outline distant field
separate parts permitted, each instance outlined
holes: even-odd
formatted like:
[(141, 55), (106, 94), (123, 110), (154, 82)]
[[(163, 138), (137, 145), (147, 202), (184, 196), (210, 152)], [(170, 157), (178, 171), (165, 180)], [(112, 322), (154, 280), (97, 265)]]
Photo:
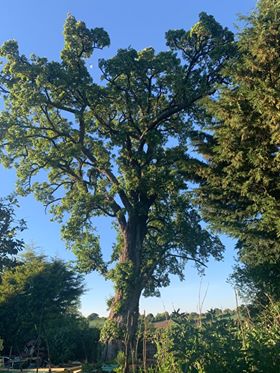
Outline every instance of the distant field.
[(91, 328), (96, 328), (101, 329), (103, 326), (106, 319), (105, 317), (101, 317), (103, 318), (99, 318), (92, 320), (89, 321), (89, 324)]

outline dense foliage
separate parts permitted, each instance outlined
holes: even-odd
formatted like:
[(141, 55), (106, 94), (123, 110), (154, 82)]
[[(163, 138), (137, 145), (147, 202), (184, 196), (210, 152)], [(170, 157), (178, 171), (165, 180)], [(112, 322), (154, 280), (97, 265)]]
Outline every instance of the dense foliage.
[(9, 354), (12, 348), (15, 354), (23, 353), (24, 348), (29, 341), (37, 340), (46, 351), (45, 358), (50, 358), (54, 363), (58, 363), (79, 358), (83, 359), (92, 358), (97, 347), (98, 332), (94, 329), (90, 329), (87, 322), (78, 314), (79, 297), (83, 292), (82, 277), (75, 273), (73, 269), (58, 259), (49, 261), (43, 256), (36, 255), (32, 252), (27, 252), (18, 261), (18, 265), (3, 272), (0, 288), (0, 334), (4, 341), (5, 353)]
[(15, 217), (14, 208), (16, 204), (16, 200), (12, 197), (4, 199), (0, 199), (0, 278), (4, 269), (15, 265), (16, 254), (23, 249), (23, 241), (17, 237), (18, 233), (25, 228), (25, 222), (22, 220), (16, 221)]
[[(52, 62), (34, 55), (29, 59), (20, 53), (16, 40), (7, 41), (0, 49), (0, 55), (5, 60), (0, 77), (1, 90), (4, 95), (5, 107), (0, 117), (1, 142), (2, 146), (1, 163), (17, 168), (18, 192), (22, 194), (33, 192), (37, 198), (51, 208), (52, 213), (61, 223), (65, 216), (69, 218), (62, 228), (62, 234), (78, 257), (81, 271), (97, 270), (115, 283), (116, 293), (110, 308), (110, 327), (128, 328), (133, 340), (137, 326), (140, 295), (159, 295), (158, 289), (170, 283), (170, 274), (176, 274), (183, 280), (186, 261), (192, 260), (201, 267), (211, 255), (220, 260), (223, 247), (217, 236), (206, 230), (193, 203), (189, 182), (197, 180), (195, 168), (201, 162), (194, 158), (188, 147), (193, 118), (200, 112), (199, 103), (202, 98), (214, 94), (217, 83), (222, 81), (221, 70), (226, 60), (234, 53), (233, 34), (205, 13), (201, 13), (198, 21), (190, 31), (172, 30), (166, 33), (167, 51), (156, 53), (153, 47), (138, 51), (131, 48), (119, 50), (113, 58), (99, 61), (103, 84), (96, 83), (85, 65), (95, 49), (102, 49), (110, 44), (109, 35), (101, 28), (90, 29), (70, 15), (64, 26), (64, 44), (60, 62)], [(118, 237), (110, 263), (104, 262), (92, 219), (100, 214), (113, 218)]]
[(274, 261), (280, 232), (279, 219), (279, 202), (280, 198), (279, 181), (279, 107), (280, 103), (279, 92), (279, 29), (276, 21), (279, 17), (280, 9), (279, 0), (269, 1), (264, 0), (259, 3), (258, 10), (247, 19), (249, 25), (241, 32), (238, 44), (239, 53), (236, 58), (231, 61), (225, 72), (231, 80), (231, 85), (222, 88), (218, 99), (209, 103), (209, 111), (214, 115), (212, 124), (209, 128), (214, 133), (208, 149), (205, 144), (204, 150), (210, 151), (207, 184), (200, 190), (209, 197), (203, 203), (205, 215), (217, 228), (224, 229), (229, 233), (235, 235), (250, 246), (259, 246), (259, 239), (266, 247), (271, 246), (267, 252), (262, 251), (263, 260), (269, 260), (270, 254)]
[(225, 76), (231, 83), (221, 87), (219, 95), (206, 104), (208, 116), (207, 132), (197, 134), (197, 148), (209, 159), (201, 174), (205, 181), (199, 191), (199, 197), (204, 217), (217, 229), (228, 233), (239, 240), (237, 247), (240, 260), (243, 264), (237, 271), (237, 282), (241, 287), (251, 287), (251, 292), (258, 296), (264, 292), (275, 299), (279, 299), (280, 235), (280, 154), (279, 150), (280, 138), (279, 114), (280, 102), (279, 90), (280, 74), (279, 63), (280, 53), (279, 44), (280, 32), (277, 21), (280, 16), (280, 0), (261, 0), (255, 12), (246, 19), (247, 25), (240, 33), (238, 43), (238, 54), (230, 62), (224, 72)]
[(157, 350), (155, 366), (147, 372), (154, 373), (174, 372), (179, 373), (186, 372), (190, 373), (257, 372), (278, 372), (280, 362), (279, 357), (280, 341), (279, 304), (271, 303), (267, 309), (255, 320), (249, 319), (247, 315), (238, 312), (224, 313), (220, 310), (220, 314), (214, 313), (210, 311), (194, 320), (183, 314), (176, 315), (173, 325), (167, 329), (152, 333), (152, 340), (156, 344)]

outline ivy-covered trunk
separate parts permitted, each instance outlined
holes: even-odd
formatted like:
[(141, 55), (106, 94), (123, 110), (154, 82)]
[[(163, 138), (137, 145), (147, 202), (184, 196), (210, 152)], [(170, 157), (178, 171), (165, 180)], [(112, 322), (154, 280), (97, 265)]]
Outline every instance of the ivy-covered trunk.
[[(128, 221), (125, 227), (121, 230), (122, 238), (122, 244), (119, 255), (119, 262), (113, 272), (113, 279), (116, 291), (110, 309), (109, 317), (103, 331), (103, 340), (106, 341), (106, 359), (110, 360), (115, 357), (119, 350), (125, 351), (126, 361), (136, 354), (135, 348), (139, 314), (139, 300), (143, 289), (142, 272), (142, 249), (146, 231), (146, 218), (141, 216), (133, 215)], [(129, 371), (127, 366), (124, 371)]]
[(125, 296), (122, 290), (117, 290), (114, 299), (113, 304), (111, 308), (108, 320), (108, 329), (105, 331), (108, 332), (106, 346), (106, 360), (112, 360), (120, 350), (125, 352), (125, 357), (128, 359), (132, 358), (132, 353), (134, 357), (136, 352), (135, 350), (136, 338), (139, 314), (139, 301), (141, 293), (141, 289), (139, 288), (132, 287), (126, 291)]

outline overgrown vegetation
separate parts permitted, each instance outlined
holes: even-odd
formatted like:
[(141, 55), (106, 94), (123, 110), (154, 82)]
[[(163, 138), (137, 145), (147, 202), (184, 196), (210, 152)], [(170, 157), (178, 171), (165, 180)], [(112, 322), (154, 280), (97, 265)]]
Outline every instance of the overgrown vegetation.
[(224, 313), (220, 310), (220, 314), (210, 311), (196, 319), (190, 319), (188, 315), (178, 314), (173, 317), (174, 323), (166, 329), (151, 333), (150, 339), (157, 347), (154, 364), (146, 372), (171, 372), (181, 373), (185, 372), (192, 373), (254, 372), (278, 372), (280, 361), (279, 353), (280, 349), (280, 308), (279, 303), (272, 303), (254, 319), (250, 318), (246, 306), (231, 313)]
[(201, 171), (204, 182), (198, 190), (198, 195), (203, 216), (215, 229), (225, 232), (238, 239), (237, 250), (239, 262), (234, 277), (241, 290), (257, 302), (264, 302), (268, 300), (267, 294), (275, 300), (279, 299), (280, 237), (280, 159), (279, 146), (280, 136), (279, 115), (280, 99), (279, 60), (280, 56), (279, 43), (280, 34), (277, 20), (280, 16), (280, 0), (262, 0), (253, 14), (245, 19), (247, 26), (239, 33), (238, 53), (230, 62), (224, 71), (224, 76), (231, 82), (221, 86), (218, 98), (214, 98), (205, 103), (207, 114), (204, 118), (204, 132), (197, 133), (196, 145), (198, 149), (207, 159), (208, 167)]

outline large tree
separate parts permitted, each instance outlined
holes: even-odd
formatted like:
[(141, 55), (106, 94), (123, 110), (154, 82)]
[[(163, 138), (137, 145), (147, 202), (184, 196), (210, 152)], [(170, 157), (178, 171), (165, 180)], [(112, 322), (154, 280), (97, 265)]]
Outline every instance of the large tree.
[[(210, 255), (220, 259), (222, 248), (220, 240), (201, 226), (201, 219), (193, 203), (190, 182), (197, 181), (195, 169), (200, 163), (189, 152), (188, 141), (193, 119), (200, 112), (199, 105), (201, 99), (215, 92), (216, 86), (221, 80), (221, 70), (225, 62), (233, 52), (233, 34), (219, 25), (212, 16), (202, 13), (198, 22), (190, 31), (179, 30), (166, 32), (168, 51), (156, 53), (153, 47), (138, 51), (131, 48), (119, 50), (114, 58), (99, 61), (103, 82), (95, 82), (86, 67), (86, 59), (91, 56), (93, 51), (109, 45), (109, 36), (102, 28), (90, 29), (70, 15), (66, 21), (64, 31), (65, 43), (60, 62), (48, 62), (46, 58), (33, 56), (29, 59), (20, 53), (16, 41), (8, 41), (1, 47), (1, 56), (7, 60), (1, 72), (1, 89), (5, 98), (5, 110), (1, 115), (2, 162), (9, 166), (16, 165), (18, 178), (18, 191), (22, 194), (34, 192), (37, 198), (50, 206), (55, 217), (64, 222), (62, 233), (80, 261), (80, 269), (99, 271), (114, 282), (116, 291), (110, 310), (110, 325), (119, 326), (129, 325), (128, 344), (132, 341), (137, 327), (139, 299), (142, 292), (146, 295), (156, 294), (158, 288), (169, 285), (169, 274), (176, 274), (183, 278), (184, 264), (191, 259), (201, 266)], [(117, 236), (110, 265), (103, 261), (98, 238), (92, 225), (92, 217), (104, 215), (114, 219)]]
[[(206, 104), (209, 116), (205, 132), (196, 131), (194, 138), (199, 150), (208, 158), (207, 167), (203, 168), (201, 174), (204, 180), (199, 191), (199, 196), (204, 216), (217, 229), (227, 232), (239, 240), (237, 247), (243, 265), (236, 273), (240, 285), (249, 276), (247, 285), (254, 283), (262, 292), (265, 288), (269, 294), (279, 298), (279, 293), (275, 290), (279, 288), (280, 240), (280, 117), (280, 69), (279, 65), (280, 53), (279, 44), (280, 32), (279, 28), (280, 6), (279, 0), (261, 0), (255, 12), (246, 19), (246, 26), (239, 35), (238, 46), (238, 53), (225, 70), (225, 77), (231, 81), (230, 85), (222, 87), (219, 96)], [(266, 286), (265, 273), (267, 277), (267, 288)], [(270, 282), (274, 279), (274, 285)]]

